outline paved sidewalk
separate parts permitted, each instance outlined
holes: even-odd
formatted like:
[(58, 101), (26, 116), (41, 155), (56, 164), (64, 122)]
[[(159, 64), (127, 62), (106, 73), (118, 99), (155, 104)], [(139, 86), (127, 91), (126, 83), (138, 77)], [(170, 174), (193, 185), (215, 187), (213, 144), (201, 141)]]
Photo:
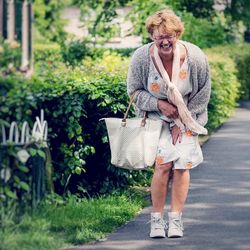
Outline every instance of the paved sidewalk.
[(148, 224), (150, 208), (145, 208), (139, 216), (107, 237), (104, 241), (82, 246), (69, 248), (72, 250), (88, 249), (109, 250), (113, 249), (154, 250), (168, 249), (181, 250), (212, 250), (223, 249), (227, 250), (242, 249), (250, 249), (250, 108), (245, 106), (247, 108), (238, 108), (236, 114), (213, 135), (210, 138), (203, 146), (204, 162), (201, 166), (191, 171), (191, 185), (188, 199), (184, 212), (184, 237), (180, 239), (152, 239), (148, 238), (149, 228)]

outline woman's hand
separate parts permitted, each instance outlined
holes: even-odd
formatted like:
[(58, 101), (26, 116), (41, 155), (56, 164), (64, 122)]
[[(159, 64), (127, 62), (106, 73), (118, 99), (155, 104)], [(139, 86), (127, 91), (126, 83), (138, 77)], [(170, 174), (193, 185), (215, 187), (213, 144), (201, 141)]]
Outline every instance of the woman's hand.
[(180, 143), (182, 139), (182, 133), (180, 128), (176, 125), (174, 125), (171, 130), (172, 140), (173, 145), (175, 145), (178, 139), (179, 143)]
[(178, 118), (179, 114), (178, 113), (177, 107), (172, 104), (169, 103), (169, 102), (162, 100), (158, 100), (158, 107), (160, 111), (161, 111), (163, 115), (168, 116), (166, 117), (174, 119)]

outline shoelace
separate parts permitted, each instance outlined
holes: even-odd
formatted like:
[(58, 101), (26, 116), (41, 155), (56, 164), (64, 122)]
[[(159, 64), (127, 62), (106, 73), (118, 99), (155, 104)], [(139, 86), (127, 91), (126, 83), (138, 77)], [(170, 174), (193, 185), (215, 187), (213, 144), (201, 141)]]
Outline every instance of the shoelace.
[(183, 232), (184, 229), (183, 224), (181, 220), (182, 219), (176, 218), (174, 219), (172, 219), (172, 223), (178, 228), (180, 228)]
[(164, 229), (168, 229), (168, 226), (166, 221), (165, 221), (161, 218), (155, 218), (151, 219), (151, 220), (147, 222), (147, 224), (152, 223), (154, 223), (162, 225), (164, 228)]

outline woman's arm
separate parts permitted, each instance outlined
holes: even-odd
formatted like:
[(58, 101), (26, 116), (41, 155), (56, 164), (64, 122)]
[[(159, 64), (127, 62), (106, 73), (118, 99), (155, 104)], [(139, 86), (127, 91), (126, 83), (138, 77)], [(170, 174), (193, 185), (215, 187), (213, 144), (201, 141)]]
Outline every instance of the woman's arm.
[(191, 100), (189, 100), (188, 107), (192, 115), (197, 121), (200, 125), (204, 126), (207, 122), (207, 108), (210, 97), (211, 89), (211, 87), (210, 70), (208, 62), (205, 56), (204, 57), (205, 62), (200, 62), (200, 65), (203, 65), (203, 68), (197, 69), (198, 86), (198, 90)]
[(149, 65), (148, 58), (142, 53), (146, 51), (144, 50), (141, 48), (136, 51), (132, 57), (129, 68), (128, 72), (127, 81), (127, 91), (129, 96), (131, 97), (136, 91), (138, 92), (135, 97), (135, 103), (138, 108), (144, 111), (159, 111), (158, 106), (158, 99), (152, 95), (146, 90), (148, 74), (149, 70)]

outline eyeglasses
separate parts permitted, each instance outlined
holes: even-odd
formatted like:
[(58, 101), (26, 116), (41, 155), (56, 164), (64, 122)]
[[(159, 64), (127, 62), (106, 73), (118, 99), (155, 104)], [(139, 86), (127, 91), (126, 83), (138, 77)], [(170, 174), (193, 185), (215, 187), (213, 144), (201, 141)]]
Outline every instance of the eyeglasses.
[(165, 39), (169, 41), (173, 41), (176, 37), (176, 35), (160, 35), (158, 36), (153, 36), (153, 39), (159, 42)]

